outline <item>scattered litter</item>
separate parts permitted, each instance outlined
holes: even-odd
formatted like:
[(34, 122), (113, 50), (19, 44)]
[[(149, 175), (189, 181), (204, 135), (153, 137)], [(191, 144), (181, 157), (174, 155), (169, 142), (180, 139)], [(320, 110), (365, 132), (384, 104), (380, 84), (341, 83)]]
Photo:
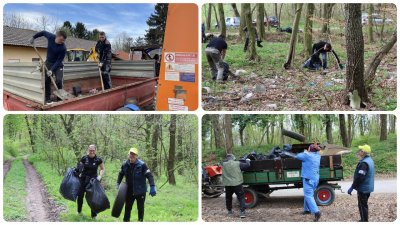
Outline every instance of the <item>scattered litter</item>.
[(355, 110), (356, 110), (360, 109), (361, 99), (359, 95), (357, 90), (354, 90), (353, 93), (349, 92), (348, 94), (350, 102), (350, 107)]
[(91, 94), (95, 94), (98, 93), (98, 90), (96, 89), (92, 89), (88, 92)]
[(236, 70), (234, 74), (236, 75), (234, 76), (240, 76), (242, 74), (248, 73), (246, 72), (248, 71), (241, 69), (237, 70)]
[(275, 109), (273, 110), (277, 109), (277, 104), (267, 104), (266, 106), (271, 109)]
[(312, 86), (316, 86), (316, 83), (314, 82), (309, 82), (309, 86), (314, 87)]
[(212, 93), (212, 91), (210, 87), (202, 87), (202, 94), (207, 94), (207, 95)]
[(266, 87), (263, 85), (258, 84), (256, 85), (255, 86), (254, 91), (257, 93), (262, 93), (266, 92)]
[(329, 87), (333, 86), (333, 83), (331, 82), (325, 82), (324, 85), (325, 87)]
[(241, 98), (239, 102), (241, 103), (249, 101), (253, 96), (253, 93), (251, 92), (245, 95), (245, 96)]
[(258, 75), (256, 73), (252, 72), (249, 77), (249, 78), (253, 79), (258, 77)]
[(277, 88), (277, 85), (270, 85), (269, 87), (270, 89), (274, 89)]
[(332, 78), (331, 80), (337, 83), (343, 83), (346, 81), (343, 79), (338, 79)]

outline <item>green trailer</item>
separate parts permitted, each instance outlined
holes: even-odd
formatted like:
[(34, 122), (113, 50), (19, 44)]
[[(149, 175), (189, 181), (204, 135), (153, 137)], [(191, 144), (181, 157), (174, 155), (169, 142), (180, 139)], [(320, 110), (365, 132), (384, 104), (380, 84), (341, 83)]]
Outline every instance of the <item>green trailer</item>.
[[(303, 187), (301, 176), (301, 161), (294, 159), (287, 159), (285, 160), (266, 160), (263, 162), (256, 162), (260, 165), (255, 165), (252, 167), (258, 167), (261, 165), (270, 165), (261, 171), (247, 171), (243, 173), (244, 183), (245, 200), (247, 208), (252, 208), (256, 206), (260, 197), (267, 197), (274, 191), (285, 189), (298, 189)], [(319, 185), (315, 192), (315, 199), (318, 205), (325, 206), (332, 204), (335, 198), (335, 189), (339, 189), (341, 188), (336, 181), (343, 180), (343, 168), (341, 165), (341, 156), (339, 155), (322, 156), (321, 160), (320, 177)]]

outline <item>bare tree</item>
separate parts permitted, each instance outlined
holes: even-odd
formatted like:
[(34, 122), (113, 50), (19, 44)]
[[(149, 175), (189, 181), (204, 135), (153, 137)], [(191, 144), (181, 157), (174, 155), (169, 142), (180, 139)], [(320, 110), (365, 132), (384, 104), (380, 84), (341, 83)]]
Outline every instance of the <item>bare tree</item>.
[(232, 121), (231, 114), (225, 114), (224, 117), (224, 122), (225, 140), (225, 148), (226, 154), (232, 154), (233, 147), (233, 143), (232, 126)]
[(218, 3), (218, 11), (220, 20), (220, 24), (221, 36), (222, 34), (225, 38), (226, 36), (226, 28), (225, 17), (224, 12), (223, 3)]
[(293, 30), (291, 35), (289, 51), (287, 57), (286, 61), (283, 67), (286, 69), (288, 69), (290, 68), (292, 64), (292, 60), (294, 59), (295, 54), (295, 50), (297, 41), (297, 37), (299, 25), (299, 21), (300, 21), (303, 4), (301, 3), (297, 3), (296, 6), (296, 15), (293, 24)]
[(236, 3), (231, 3), (231, 4), (235, 17), (240, 17), (239, 11), (238, 11)]
[(333, 6), (336, 5), (333, 3), (327, 3), (323, 4), (323, 20), (322, 33), (330, 33), (329, 23), (332, 15)]
[(257, 55), (256, 48), (256, 36), (255, 32), (256, 32), (254, 27), (252, 24), (251, 8), (250, 3), (242, 3), (242, 5), (244, 8), (244, 12), (242, 15), (244, 18), (245, 22), (249, 35), (249, 44), (247, 54), (247, 59), (249, 60), (253, 60), (257, 61), (259, 60), (259, 56)]
[(174, 169), (176, 150), (176, 114), (171, 114), (169, 130), (170, 134), (169, 141), (170, 145), (169, 146), (168, 160), (167, 167), (168, 180), (169, 184), (174, 185), (176, 185), (176, 182), (174, 173)]
[(315, 7), (314, 3), (308, 3), (306, 12), (304, 30), (304, 51), (307, 56), (311, 55), (312, 53), (312, 40), (313, 18)]
[(350, 147), (350, 145), (346, 128), (345, 117), (345, 115), (341, 114), (339, 114), (339, 122), (340, 134), (343, 146), (346, 147)]
[(265, 40), (265, 33), (264, 18), (265, 14), (264, 16), (265, 11), (264, 7), (264, 3), (258, 3), (256, 4), (257, 8), (257, 18), (256, 22), (257, 28), (259, 35), (260, 39)]
[(211, 23), (212, 7), (212, 3), (209, 3), (208, 6), (207, 16), (206, 23), (207, 30), (210, 31), (211, 29)]
[(373, 33), (373, 17), (374, 7), (372, 3), (368, 5), (368, 39), (369, 43), (370, 43), (374, 42)]
[(388, 122), (387, 119), (387, 114), (380, 114), (380, 141), (384, 141), (387, 140), (387, 136), (388, 132), (387, 127)]

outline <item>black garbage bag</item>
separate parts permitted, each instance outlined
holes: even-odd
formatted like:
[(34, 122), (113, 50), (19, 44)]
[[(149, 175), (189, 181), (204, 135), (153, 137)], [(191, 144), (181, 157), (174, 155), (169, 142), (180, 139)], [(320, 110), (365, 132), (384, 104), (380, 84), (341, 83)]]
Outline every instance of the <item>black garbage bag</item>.
[(94, 178), (92, 178), (89, 183), (86, 187), (86, 200), (91, 209), (95, 212), (98, 213), (110, 208), (110, 203), (106, 195), (104, 188), (103, 188), (98, 180)]
[(69, 168), (65, 174), (59, 190), (60, 193), (65, 199), (73, 201), (76, 201), (80, 187), (80, 182), (78, 176), (76, 176), (75, 172), (75, 168)]

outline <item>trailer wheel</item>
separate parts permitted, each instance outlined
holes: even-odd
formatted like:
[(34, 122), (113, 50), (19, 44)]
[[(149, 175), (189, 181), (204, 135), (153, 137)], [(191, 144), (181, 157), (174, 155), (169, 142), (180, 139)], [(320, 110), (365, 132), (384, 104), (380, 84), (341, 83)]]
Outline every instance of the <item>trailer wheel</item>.
[(322, 206), (327, 206), (331, 205), (334, 201), (335, 197), (335, 193), (333, 188), (329, 185), (326, 184), (318, 186), (315, 192), (314, 197), (317, 204), (317, 205)]
[(250, 188), (244, 188), (245, 204), (247, 209), (248, 208), (252, 208), (256, 206), (258, 202), (258, 195), (257, 193), (254, 189)]

